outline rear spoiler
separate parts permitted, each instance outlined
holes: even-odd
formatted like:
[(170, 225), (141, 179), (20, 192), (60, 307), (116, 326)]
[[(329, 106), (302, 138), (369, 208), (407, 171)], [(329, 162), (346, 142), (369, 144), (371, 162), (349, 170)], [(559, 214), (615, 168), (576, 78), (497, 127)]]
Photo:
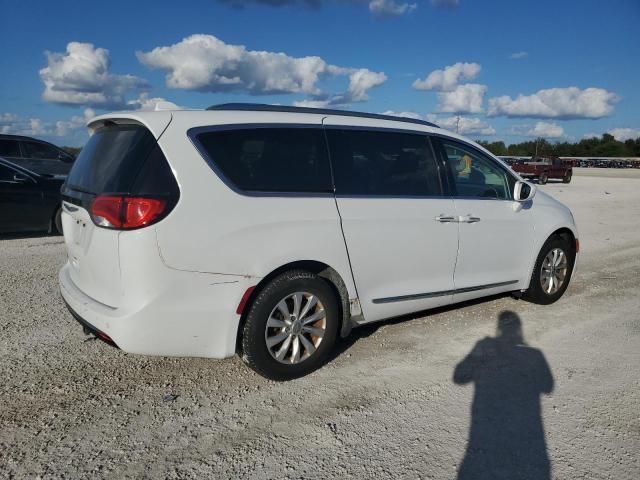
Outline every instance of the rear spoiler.
[(95, 117), (88, 122), (87, 126), (92, 134), (97, 129), (102, 127), (110, 123), (121, 124), (137, 124), (142, 125), (148, 129), (154, 136), (157, 140), (169, 125), (173, 117), (171, 111), (145, 111), (143, 112), (120, 112), (101, 115)]

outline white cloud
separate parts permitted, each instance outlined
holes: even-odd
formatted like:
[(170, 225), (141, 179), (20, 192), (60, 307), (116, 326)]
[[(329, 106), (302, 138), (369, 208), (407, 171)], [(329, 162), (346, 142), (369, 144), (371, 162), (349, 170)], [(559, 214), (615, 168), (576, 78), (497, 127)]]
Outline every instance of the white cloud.
[(318, 56), (292, 57), (280, 52), (256, 51), (247, 50), (245, 46), (228, 44), (211, 35), (194, 34), (173, 45), (156, 48), (149, 52), (136, 52), (138, 59), (149, 68), (167, 71), (166, 79), (167, 87), (206, 92), (242, 92), (254, 95), (261, 95), (291, 93), (303, 93), (314, 96), (313, 101), (324, 101), (327, 97), (317, 84), (324, 77), (349, 76), (349, 86), (347, 92), (327, 101), (327, 104), (342, 104), (368, 100), (367, 90), (383, 83), (387, 78), (384, 73), (361, 69), (331, 65)]
[(538, 137), (553, 138), (558, 138), (564, 136), (564, 129), (559, 125), (555, 123), (541, 122), (537, 122), (532, 129), (528, 131), (528, 136)]
[(523, 59), (528, 57), (528, 52), (524, 51), (518, 51), (520, 52), (515, 52), (510, 55), (509, 58), (515, 60)]
[(382, 112), (382, 115), (387, 115), (391, 116), (404, 117), (414, 119), (422, 119), (421, 115), (415, 112), (409, 111), (395, 112), (397, 111), (386, 110), (388, 111)]
[(555, 123), (549, 122), (538, 122), (533, 125), (516, 125), (511, 128), (511, 133), (515, 135), (525, 136), (529, 137), (556, 138), (564, 137), (565, 133), (563, 127)]
[(125, 105), (125, 95), (130, 92), (143, 90), (148, 88), (147, 81), (132, 75), (117, 75), (109, 72), (110, 64), (108, 49), (96, 48), (91, 43), (69, 42), (65, 53), (46, 52), (47, 60), (47, 66), (40, 70), (39, 74), (45, 86), (42, 98), (48, 102), (69, 105), (82, 105), (103, 108), (120, 108)]
[(244, 91), (254, 95), (284, 93), (297, 93), (320, 94), (316, 84), (321, 76), (329, 73), (330, 67), (322, 58), (314, 56), (294, 58), (285, 54), (262, 51), (248, 51), (243, 45), (230, 45), (211, 35), (194, 34), (171, 46), (158, 47), (149, 52), (136, 52), (138, 59), (149, 68), (167, 71), (166, 82), (169, 87), (182, 89), (215, 92)]
[(372, 14), (377, 17), (391, 17), (404, 15), (412, 12), (417, 8), (417, 4), (413, 3), (401, 3), (394, 0), (371, 0), (369, 4), (369, 9)]
[(493, 127), (483, 121), (479, 118), (471, 118), (460, 116), (440, 117), (430, 113), (426, 118), (427, 120), (436, 124), (440, 127), (463, 135), (473, 135), (490, 136), (495, 135), (496, 131)]
[(4, 129), (16, 122), (18, 120), (18, 116), (12, 113), (4, 113), (0, 114), (0, 133), (9, 133), (4, 131)]
[(73, 116), (70, 120), (66, 121), (59, 121), (55, 123), (55, 131), (54, 135), (60, 137), (68, 135), (70, 132), (84, 128), (89, 120), (90, 120), (97, 115), (94, 110), (90, 108), (86, 108), (83, 112), (83, 116)]
[(328, 100), (321, 100), (303, 99), (305, 100), (294, 101), (292, 105), (298, 107), (319, 108), (327, 108), (331, 102)]
[(453, 8), (458, 6), (459, 4), (459, 0), (431, 0), (431, 4), (436, 7), (448, 7)]
[(164, 104), (164, 106), (170, 106), (175, 109), (182, 108), (175, 104), (161, 97), (155, 97), (149, 98), (148, 93), (144, 92), (136, 99), (127, 102), (127, 108), (133, 110), (147, 111), (151, 111), (155, 110), (156, 106), (160, 103)]
[(554, 88), (541, 90), (531, 95), (520, 95), (513, 100), (509, 95), (489, 99), (488, 116), (495, 116), (545, 118), (574, 119), (583, 118), (600, 118), (610, 115), (613, 111), (614, 103), (618, 101), (617, 95), (604, 89), (598, 88), (588, 88), (583, 90), (576, 87)]
[(459, 82), (463, 80), (467, 81), (472, 80), (480, 73), (481, 67), (478, 63), (465, 63), (459, 62), (442, 70), (438, 69), (431, 72), (424, 80), (418, 79), (414, 81), (413, 88), (420, 90), (453, 91), (457, 87)]
[(352, 102), (362, 102), (368, 100), (369, 98), (367, 94), (368, 90), (382, 84), (387, 80), (387, 76), (382, 72), (373, 72), (367, 69), (363, 68), (352, 71), (349, 82), (348, 93), (349, 100)]
[(324, 94), (312, 96), (314, 97), (293, 102), (294, 106), (317, 108), (323, 108), (330, 107), (343, 108), (348, 106), (352, 103), (364, 102), (369, 99), (368, 90), (384, 83), (387, 79), (386, 74), (379, 72), (373, 72), (367, 69), (340, 69), (341, 72), (351, 72), (349, 75), (349, 85), (346, 92), (337, 94), (331, 96)]
[(444, 129), (464, 135), (472, 135), (491, 136), (496, 134), (496, 130), (490, 125), (478, 118), (472, 118), (461, 116), (453, 116), (445, 117), (434, 114), (428, 114), (424, 117), (417, 113), (412, 111), (402, 111), (398, 112), (390, 110), (381, 113), (384, 115), (403, 117), (415, 119), (422, 119), (433, 123)]
[[(227, 4), (233, 8), (242, 9), (253, 4), (274, 7), (281, 7), (290, 6), (305, 7), (315, 9), (322, 7), (324, 5), (334, 3), (360, 5), (368, 4), (369, 10), (373, 16), (379, 17), (389, 17), (405, 15), (414, 11), (417, 7), (416, 3), (397, 2), (396, 0), (341, 0), (337, 1), (333, 0), (218, 0), (219, 2)], [(435, 6), (447, 6), (451, 4), (457, 5), (457, 0), (431, 0)]]
[(636, 140), (634, 139), (640, 138), (640, 129), (628, 128), (615, 128), (608, 131), (609, 134), (615, 137), (616, 140), (623, 142), (630, 139)]
[(80, 130), (85, 127), (87, 122), (95, 116), (95, 111), (90, 108), (86, 108), (82, 115), (73, 116), (68, 120), (62, 120), (53, 122), (43, 120), (39, 118), (23, 118), (14, 114), (3, 114), (0, 118), (0, 133), (30, 136), (59, 137), (63, 137)]
[(484, 85), (476, 84), (465, 84), (457, 86), (453, 91), (444, 91), (438, 93), (438, 102), (437, 111), (443, 113), (480, 113), (484, 110), (482, 107), (484, 96), (488, 88)]

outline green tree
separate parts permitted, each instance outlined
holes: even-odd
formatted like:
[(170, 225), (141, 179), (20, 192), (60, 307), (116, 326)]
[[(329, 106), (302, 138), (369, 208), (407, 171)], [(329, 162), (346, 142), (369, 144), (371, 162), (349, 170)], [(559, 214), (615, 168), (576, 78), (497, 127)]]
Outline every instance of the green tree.
[(640, 138), (627, 140), (623, 142), (616, 140), (611, 134), (603, 134), (600, 138), (596, 137), (586, 138), (574, 143), (566, 142), (552, 143), (543, 138), (516, 143), (506, 146), (503, 141), (477, 141), (483, 146), (496, 155), (507, 156), (523, 156), (534, 157), (537, 148), (538, 156), (586, 157), (640, 157)]

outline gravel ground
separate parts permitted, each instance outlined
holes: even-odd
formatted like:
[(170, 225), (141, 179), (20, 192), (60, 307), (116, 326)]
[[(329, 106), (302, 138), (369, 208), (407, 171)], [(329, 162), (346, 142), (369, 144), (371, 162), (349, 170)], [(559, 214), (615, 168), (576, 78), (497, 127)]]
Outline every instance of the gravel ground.
[[(541, 187), (572, 207), (581, 232), (582, 258), (571, 287), (559, 302), (545, 308), (504, 296), (357, 329), (327, 366), (306, 378), (286, 383), (269, 382), (246, 369), (237, 357), (225, 361), (147, 357), (126, 354), (99, 341), (88, 341), (59, 298), (56, 274), (66, 257), (60, 237), (0, 240), (0, 436), (0, 477), (87, 478), (425, 478), (547, 478), (574, 479), (640, 479), (640, 301), (637, 288), (640, 275), (640, 177), (622, 172), (600, 178), (577, 171), (572, 184), (551, 184)], [(513, 340), (518, 320), (522, 325), (525, 344)], [(505, 332), (497, 337), (496, 324), (501, 317)]]

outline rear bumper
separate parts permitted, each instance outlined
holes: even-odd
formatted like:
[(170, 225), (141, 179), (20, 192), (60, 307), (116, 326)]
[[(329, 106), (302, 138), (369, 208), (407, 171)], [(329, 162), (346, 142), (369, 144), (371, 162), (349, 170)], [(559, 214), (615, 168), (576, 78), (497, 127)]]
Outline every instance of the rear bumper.
[(85, 334), (91, 334), (109, 344), (117, 348), (117, 346), (110, 337), (103, 332), (96, 328), (84, 319), (72, 309), (65, 300), (65, 304), (67, 308), (76, 321), (81, 325)]
[(86, 295), (73, 281), (70, 275), (70, 267), (67, 263), (60, 271), (59, 280), (61, 294), (71, 313), (83, 326), (105, 340), (98, 333), (112, 340), (114, 344), (126, 352), (151, 355), (225, 358), (235, 355), (237, 333), (240, 316), (234, 312), (243, 294), (251, 280), (243, 277), (176, 271), (167, 269), (165, 278), (155, 278), (153, 284), (156, 290), (137, 299), (131, 295), (122, 301), (123, 307), (116, 308), (101, 303)]

